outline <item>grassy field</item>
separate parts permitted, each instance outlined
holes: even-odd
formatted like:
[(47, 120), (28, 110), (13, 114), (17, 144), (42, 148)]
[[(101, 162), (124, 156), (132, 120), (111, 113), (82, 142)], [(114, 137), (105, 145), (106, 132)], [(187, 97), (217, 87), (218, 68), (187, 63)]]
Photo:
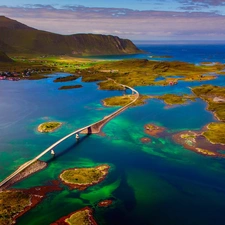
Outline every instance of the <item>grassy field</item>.
[(203, 85), (198, 87), (192, 88), (193, 93), (197, 96), (201, 98), (208, 103), (208, 110), (212, 111), (220, 121), (225, 121), (225, 102), (215, 101), (215, 99), (216, 97), (221, 99), (225, 101), (225, 87), (222, 87), (210, 85)]
[(30, 202), (30, 198), (29, 194), (25, 194), (24, 192), (20, 191), (2, 191), (4, 192), (0, 192), (0, 224), (2, 225), (6, 225), (13, 224), (13, 219), (19, 212), (23, 211), (26, 206), (29, 206)]
[[(135, 99), (136, 96), (134, 95), (126, 95), (122, 96), (118, 96), (107, 98), (103, 100), (102, 100), (104, 105), (107, 106), (124, 106), (128, 104)], [(145, 95), (140, 95), (137, 101), (131, 105), (133, 106), (137, 106), (145, 104), (147, 99), (150, 98), (149, 96)]]
[(60, 176), (60, 177), (64, 182), (69, 183), (82, 185), (82, 184), (86, 185), (94, 183), (98, 183), (105, 175), (105, 170), (108, 169), (108, 166), (104, 165), (100, 166), (99, 166), (91, 168), (83, 168), (69, 169), (64, 171)]
[(217, 144), (225, 144), (225, 123), (218, 123), (214, 122), (207, 125), (208, 130), (203, 133), (204, 136), (211, 142)]
[(193, 101), (195, 100), (195, 96), (191, 95), (182, 95), (168, 94), (164, 94), (164, 95), (156, 97), (157, 98), (163, 100), (166, 104), (170, 105), (183, 104), (187, 103), (189, 100)]
[(40, 124), (38, 127), (38, 131), (43, 133), (52, 132), (59, 128), (62, 124), (61, 122), (47, 122)]

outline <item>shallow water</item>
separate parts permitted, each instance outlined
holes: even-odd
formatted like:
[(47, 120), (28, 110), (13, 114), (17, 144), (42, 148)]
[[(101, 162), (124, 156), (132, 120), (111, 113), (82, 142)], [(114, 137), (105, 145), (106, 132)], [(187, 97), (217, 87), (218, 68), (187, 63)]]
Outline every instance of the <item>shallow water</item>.
[[(179, 106), (168, 108), (161, 100), (150, 100), (143, 106), (130, 108), (109, 122), (103, 130), (106, 136), (92, 135), (87, 136), (83, 135), (78, 143), (73, 137), (59, 145), (56, 149), (56, 156), (53, 160), (50, 154), (42, 158), (49, 162), (48, 167), (44, 170), (35, 174), (14, 186), (16, 188), (26, 188), (48, 184), (50, 180), (55, 180), (64, 169), (76, 167), (88, 167), (108, 163), (111, 167), (109, 174), (103, 182), (84, 191), (70, 190), (64, 186), (62, 191), (50, 193), (39, 205), (17, 220), (19, 225), (47, 225), (66, 215), (83, 207), (88, 206), (94, 208), (94, 216), (98, 224), (121, 225), (131, 224), (156, 225), (172, 224), (177, 225), (192, 225), (196, 224), (215, 225), (224, 224), (225, 190), (225, 159), (206, 157), (187, 150), (173, 142), (168, 136), (164, 138), (152, 138), (152, 143), (142, 144), (140, 139), (147, 136), (144, 132), (144, 124), (153, 123), (166, 127), (168, 132), (176, 132), (188, 129), (198, 130), (208, 123), (216, 120), (211, 113), (205, 110), (206, 105), (201, 99), (183, 106)], [(100, 119), (117, 109), (113, 107), (103, 107), (101, 103), (102, 98), (123, 94), (118, 91), (98, 91), (96, 83), (82, 83), (80, 79), (67, 83), (67, 85), (81, 83), (84, 87), (80, 89), (58, 90), (62, 83), (54, 83), (53, 78), (66, 74), (56, 74), (45, 80), (12, 82), (6, 81), (0, 81), (0, 106), (1, 110), (0, 119), (0, 179), (4, 178), (24, 162), (35, 156), (57, 140), (76, 129)], [(177, 85), (164, 87), (138, 87), (137, 90), (142, 94), (157, 95), (167, 93), (191, 93), (190, 87), (206, 83), (211, 83), (217, 85), (225, 85), (225, 76), (218, 76), (217, 80), (202, 82), (181, 82)], [(50, 134), (41, 134), (36, 131), (38, 124), (48, 120), (55, 120), (63, 122), (63, 126), (55, 132)], [(114, 204), (107, 209), (95, 207), (98, 202), (108, 198), (114, 198)], [(155, 54), (163, 50), (159, 48)]]

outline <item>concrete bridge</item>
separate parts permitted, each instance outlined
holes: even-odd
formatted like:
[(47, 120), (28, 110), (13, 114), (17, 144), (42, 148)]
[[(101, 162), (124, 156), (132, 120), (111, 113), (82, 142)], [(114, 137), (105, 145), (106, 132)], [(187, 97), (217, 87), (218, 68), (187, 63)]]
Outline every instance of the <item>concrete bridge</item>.
[(34, 163), (43, 156), (49, 152), (53, 153), (54, 155), (54, 148), (68, 138), (75, 135), (76, 138), (79, 138), (79, 133), (86, 134), (96, 134), (100, 132), (102, 127), (109, 121), (116, 116), (125, 110), (131, 105), (135, 102), (136, 102), (139, 97), (139, 93), (134, 89), (126, 85), (120, 84), (122, 86), (126, 89), (128, 89), (132, 91), (132, 95), (135, 96), (134, 100), (133, 100), (129, 103), (111, 114), (96, 122), (87, 126), (81, 128), (73, 132), (62, 138), (56, 142), (46, 149), (32, 160), (28, 161), (22, 165), (14, 172), (2, 181), (0, 183), (0, 190), (2, 190), (4, 185), (12, 179), (17, 175), (26, 169), (31, 165)]

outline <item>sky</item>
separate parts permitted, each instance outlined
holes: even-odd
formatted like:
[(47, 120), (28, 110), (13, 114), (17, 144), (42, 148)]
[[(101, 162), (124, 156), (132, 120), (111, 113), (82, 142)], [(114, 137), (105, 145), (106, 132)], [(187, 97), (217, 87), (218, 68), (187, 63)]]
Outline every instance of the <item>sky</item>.
[(60, 0), (1, 0), (0, 5), (0, 14), (18, 21), (35, 28), (61, 34), (90, 33), (96, 33), (116, 35), (122, 38), (127, 38), (132, 40), (161, 41), (177, 41), (181, 40), (188, 41), (192, 41), (200, 40), (209, 41), (220, 40), (225, 41), (225, 0), (110, 0)]

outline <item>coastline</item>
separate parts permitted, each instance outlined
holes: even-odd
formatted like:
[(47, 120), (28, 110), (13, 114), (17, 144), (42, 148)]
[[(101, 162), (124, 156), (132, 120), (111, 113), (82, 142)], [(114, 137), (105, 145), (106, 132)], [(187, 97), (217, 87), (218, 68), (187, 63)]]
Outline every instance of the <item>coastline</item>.
[[(45, 128), (42, 128), (42, 126), (50, 122), (45, 122), (41, 124), (37, 127), (37, 131), (41, 133), (51, 133), (58, 129), (62, 126), (63, 123), (61, 122), (57, 122), (58, 123), (60, 124), (55, 127), (51, 129), (48, 129), (48, 131), (44, 131)], [(56, 123), (55, 121), (51, 121), (54, 123)]]
[[(105, 179), (109, 172), (110, 166), (105, 164), (99, 166), (91, 168), (82, 168), (68, 169), (63, 171), (59, 176), (59, 178), (63, 184), (71, 188), (72, 189), (76, 189), (80, 191), (82, 191), (86, 189), (91, 186), (93, 186), (100, 183)], [(81, 171), (86, 169), (93, 169), (100, 170), (100, 171), (102, 174), (100, 178), (98, 180), (90, 182), (88, 183), (87, 181), (86, 183), (72, 182), (65, 180), (66, 179), (62, 177), (65, 172), (70, 171), (75, 171), (79, 170)]]

